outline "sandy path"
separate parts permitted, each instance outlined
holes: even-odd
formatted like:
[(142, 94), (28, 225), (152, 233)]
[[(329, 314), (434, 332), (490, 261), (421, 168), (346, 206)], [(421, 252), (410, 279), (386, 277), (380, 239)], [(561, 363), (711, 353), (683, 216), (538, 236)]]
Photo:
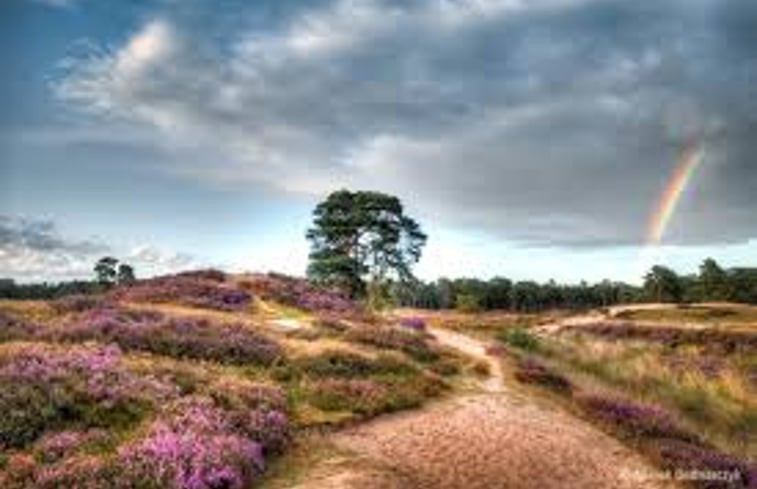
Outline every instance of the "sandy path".
[(473, 489), (523, 488), (544, 489), (556, 488), (609, 489), (675, 487), (656, 481), (632, 479), (633, 474), (653, 473), (654, 469), (632, 451), (587, 423), (558, 410), (546, 408), (503, 386), (500, 364), (487, 355), (483, 343), (462, 334), (443, 330), (433, 330), (439, 342), (490, 363), (492, 376), (480, 385), (480, 390), (417, 410), (384, 417), (337, 434), (333, 440), (336, 446), (350, 455), (329, 470), (315, 469), (298, 488), (319, 489), (323, 488), (364, 489), (393, 488)]

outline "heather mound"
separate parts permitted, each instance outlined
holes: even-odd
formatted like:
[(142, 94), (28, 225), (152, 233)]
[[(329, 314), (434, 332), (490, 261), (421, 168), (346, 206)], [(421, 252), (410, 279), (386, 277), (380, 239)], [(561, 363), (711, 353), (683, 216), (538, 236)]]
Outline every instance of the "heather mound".
[[(407, 331), (362, 313), (360, 307), (339, 293), (311, 286), (299, 279), (275, 275), (235, 277), (211, 270), (159, 277), (117, 287), (100, 294), (71, 296), (51, 301), (0, 303), (0, 440), (0, 487), (42, 489), (64, 487), (151, 489), (245, 489), (257, 485), (272, 460), (285, 453), (303, 429), (357, 422), (383, 413), (419, 406), (429, 399), (448, 391), (449, 385), (439, 374), (452, 375), (457, 358), (437, 346), (423, 331)], [(271, 324), (290, 317), (295, 311), (300, 330), (286, 331)]]

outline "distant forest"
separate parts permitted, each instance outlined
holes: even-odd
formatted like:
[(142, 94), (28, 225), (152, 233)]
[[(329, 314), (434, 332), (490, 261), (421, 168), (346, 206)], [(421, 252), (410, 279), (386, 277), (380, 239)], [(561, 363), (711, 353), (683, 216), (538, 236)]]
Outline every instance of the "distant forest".
[(671, 269), (660, 265), (655, 266), (645, 275), (643, 286), (605, 280), (594, 284), (583, 282), (573, 285), (559, 284), (553, 281), (542, 283), (531, 281), (512, 281), (506, 278), (496, 277), (486, 281), (472, 278), (448, 279), (444, 278), (431, 282), (419, 282), (393, 285), (391, 294), (396, 304), (401, 306), (434, 309), (457, 309), (465, 311), (490, 310), (510, 310), (520, 312), (536, 312), (551, 309), (584, 309), (610, 306), (616, 304), (642, 302), (661, 302), (688, 303), (708, 301), (727, 301), (757, 304), (757, 268), (741, 268), (723, 269), (714, 260), (707, 258), (701, 265), (697, 274), (680, 275)]
[[(707, 258), (701, 265), (697, 274), (680, 275), (668, 267), (654, 265), (645, 276), (642, 286), (607, 280), (592, 284), (583, 283), (567, 285), (554, 282), (516, 281), (501, 277), (483, 280), (473, 278), (441, 279), (429, 282), (416, 280), (391, 283), (388, 288), (389, 303), (398, 306), (431, 309), (457, 309), (463, 311), (509, 310), (519, 312), (536, 312), (551, 309), (588, 309), (626, 303), (655, 302), (690, 303), (708, 301), (726, 301), (757, 304), (757, 268), (739, 268), (723, 269), (714, 260)], [(0, 279), (0, 299), (41, 300), (54, 299), (70, 295), (99, 293), (114, 285), (105, 281), (101, 276), (94, 280), (32, 283), (18, 283), (11, 279)]]

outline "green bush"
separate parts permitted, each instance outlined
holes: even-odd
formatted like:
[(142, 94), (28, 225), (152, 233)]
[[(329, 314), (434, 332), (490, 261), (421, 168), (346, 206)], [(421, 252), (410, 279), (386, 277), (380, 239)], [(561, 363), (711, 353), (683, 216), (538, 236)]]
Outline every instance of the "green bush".
[(0, 385), (0, 413), (0, 446), (20, 447), (34, 440), (50, 426), (57, 424), (67, 417), (73, 418), (77, 417), (73, 412), (75, 404), (73, 398), (58, 389), (50, 390), (41, 385), (29, 384), (14, 384), (3, 381)]
[(383, 326), (362, 326), (352, 330), (348, 333), (347, 338), (352, 341), (382, 348), (398, 350), (421, 362), (432, 362), (437, 361), (440, 357), (439, 353), (428, 343), (425, 333)]
[(375, 375), (395, 374), (400, 375), (412, 375), (417, 373), (417, 369), (412, 365), (395, 354), (380, 354), (374, 359), (355, 353), (339, 350), (327, 350), (316, 355), (295, 359), (292, 363), (292, 368), (306, 375), (316, 378), (330, 377), (353, 378), (363, 378)]
[(534, 352), (539, 350), (541, 346), (538, 338), (523, 327), (517, 326), (518, 327), (509, 328), (500, 332), (497, 336), (500, 341), (515, 348), (531, 352)]
[(481, 301), (479, 297), (473, 294), (460, 294), (456, 296), (456, 307), (459, 311), (472, 313), (473, 312), (478, 312), (482, 309), (481, 305)]
[(310, 377), (339, 377), (348, 378), (365, 377), (379, 372), (380, 368), (369, 358), (352, 352), (336, 350), (328, 350), (315, 355), (296, 359), (292, 362), (294, 367)]

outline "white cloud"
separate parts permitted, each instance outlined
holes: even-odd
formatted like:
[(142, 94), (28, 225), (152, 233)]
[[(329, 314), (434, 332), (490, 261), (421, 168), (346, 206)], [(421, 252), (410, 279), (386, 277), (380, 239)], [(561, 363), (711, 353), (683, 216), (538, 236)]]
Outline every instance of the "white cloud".
[(137, 271), (140, 276), (149, 276), (174, 273), (193, 268), (198, 268), (202, 265), (196, 257), (188, 254), (164, 249), (154, 245), (148, 244), (143, 244), (132, 248), (130, 252), (124, 256), (123, 261), (132, 265)]
[(25, 281), (49, 281), (92, 278), (94, 262), (105, 255), (113, 255), (134, 266), (139, 277), (171, 273), (203, 266), (200, 260), (190, 255), (165, 249), (148, 244), (138, 246), (128, 251), (111, 246), (99, 239), (75, 239), (61, 235), (55, 222), (47, 219), (13, 218), (0, 215), (0, 278), (8, 277)]

